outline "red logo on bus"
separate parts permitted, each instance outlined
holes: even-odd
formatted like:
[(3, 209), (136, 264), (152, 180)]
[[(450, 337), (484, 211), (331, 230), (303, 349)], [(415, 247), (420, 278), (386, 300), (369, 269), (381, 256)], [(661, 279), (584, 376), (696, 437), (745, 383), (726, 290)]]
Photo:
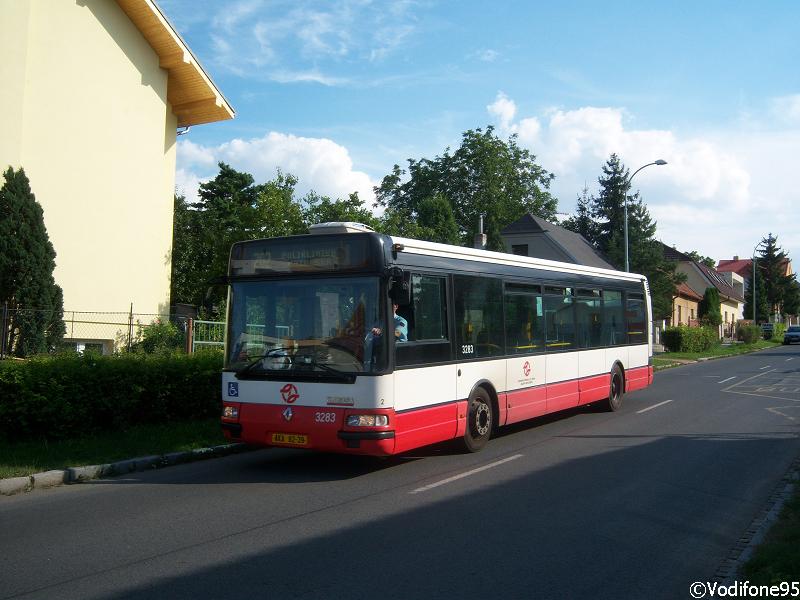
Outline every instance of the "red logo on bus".
[(530, 375), (531, 369), (530, 364), (527, 360), (523, 365), (523, 370), (524, 374), (526, 377)]
[(289, 383), (281, 388), (281, 395), (283, 400), (287, 403), (293, 403), (299, 398), (299, 394), (297, 389), (294, 384)]

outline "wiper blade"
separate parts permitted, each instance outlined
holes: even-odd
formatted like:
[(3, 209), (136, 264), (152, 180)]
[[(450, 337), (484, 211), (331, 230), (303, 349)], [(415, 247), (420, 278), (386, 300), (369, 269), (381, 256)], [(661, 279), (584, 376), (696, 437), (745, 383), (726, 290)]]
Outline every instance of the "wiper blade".
[[(290, 351), (295, 349), (291, 347), (275, 347), (260, 355), (253, 359), (246, 365), (236, 372), (237, 377), (248, 373), (253, 367), (266, 358), (270, 357), (274, 353), (282, 351)], [(292, 359), (290, 355), (286, 354), (284, 357), (291, 361)]]
[(316, 357), (308, 356), (303, 356), (302, 359), (298, 359), (294, 361), (294, 366), (308, 366), (317, 367), (323, 370), (331, 373), (340, 374), (342, 373), (342, 371), (323, 363), (319, 362)]

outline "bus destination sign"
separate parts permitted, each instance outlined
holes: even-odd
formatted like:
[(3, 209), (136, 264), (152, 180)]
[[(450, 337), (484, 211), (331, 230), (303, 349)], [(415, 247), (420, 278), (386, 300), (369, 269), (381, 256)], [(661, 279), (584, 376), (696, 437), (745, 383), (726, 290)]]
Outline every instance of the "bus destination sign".
[(366, 270), (375, 265), (369, 249), (369, 237), (350, 234), (344, 238), (328, 235), (316, 237), (285, 239), (272, 239), (243, 242), (235, 245), (231, 256), (230, 275), (251, 275), (273, 273), (307, 273), (355, 271)]

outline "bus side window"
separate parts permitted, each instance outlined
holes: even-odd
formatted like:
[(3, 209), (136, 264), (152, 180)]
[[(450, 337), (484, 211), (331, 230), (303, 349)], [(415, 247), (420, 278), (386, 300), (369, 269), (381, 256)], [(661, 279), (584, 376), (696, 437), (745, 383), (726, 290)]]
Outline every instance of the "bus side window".
[(625, 317), (622, 300), (622, 291), (603, 290), (603, 322), (601, 334), (601, 345), (608, 346), (622, 345), (627, 343), (627, 333), (625, 327)]
[(540, 286), (507, 283), (505, 296), (506, 318), (506, 354), (511, 355), (544, 352), (544, 346), (543, 333), (544, 329), (541, 290)]
[(488, 277), (462, 276), (453, 277), (456, 328), (458, 333), (457, 346), (457, 356), (462, 359), (468, 359), (502, 355), (505, 350), (505, 343), (503, 327), (503, 288), (501, 280)]
[(451, 350), (447, 328), (446, 277), (414, 273), (411, 277), (411, 305), (398, 308), (397, 314), (407, 320), (408, 338), (407, 342), (395, 344), (397, 365), (419, 365), (451, 360)]
[(625, 309), (627, 323), (628, 343), (647, 343), (647, 332), (646, 313), (644, 297), (643, 293), (633, 292), (626, 292), (626, 311)]
[(575, 349), (576, 345), (575, 334), (575, 313), (571, 288), (551, 286), (545, 286), (544, 305), (546, 329), (546, 345), (548, 353)]

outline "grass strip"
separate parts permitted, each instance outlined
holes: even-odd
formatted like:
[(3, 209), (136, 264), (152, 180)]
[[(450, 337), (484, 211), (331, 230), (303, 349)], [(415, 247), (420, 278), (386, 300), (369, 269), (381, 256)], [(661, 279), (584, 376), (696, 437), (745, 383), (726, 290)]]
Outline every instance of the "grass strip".
[(785, 504), (777, 520), (772, 526), (765, 537), (764, 541), (757, 547), (752, 556), (741, 568), (740, 578), (749, 580), (754, 585), (778, 585), (783, 582), (795, 582), (800, 581), (800, 485), (795, 484), (793, 494), (789, 501)]
[(657, 358), (663, 361), (667, 361), (678, 362), (671, 359), (686, 360), (697, 360), (707, 358), (717, 358), (749, 353), (758, 350), (775, 347), (779, 342), (768, 340), (761, 340), (751, 345), (740, 343), (716, 346), (708, 350), (700, 352), (666, 352), (657, 355)]
[(54, 469), (101, 464), (148, 455), (158, 455), (219, 445), (227, 442), (221, 432), (219, 418), (191, 422), (136, 426), (120, 432), (109, 432), (72, 440), (49, 441), (45, 440), (35, 440), (20, 442), (0, 442), (0, 478), (23, 476)]

